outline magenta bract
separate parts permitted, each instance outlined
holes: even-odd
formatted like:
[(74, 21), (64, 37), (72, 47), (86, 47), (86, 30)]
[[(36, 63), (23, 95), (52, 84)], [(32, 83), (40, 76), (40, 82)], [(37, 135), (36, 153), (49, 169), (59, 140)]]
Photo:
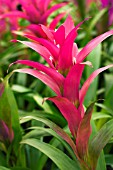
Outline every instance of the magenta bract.
[(39, 63), (27, 60), (19, 60), (14, 63), (24, 64), (33, 68), (29, 69), (27, 68), (14, 70), (14, 72), (20, 72), (29, 74), (41, 80), (53, 90), (57, 95), (57, 97), (48, 99), (55, 103), (67, 121), (71, 132), (74, 138), (76, 138), (77, 132), (78, 127), (83, 118), (85, 113), (83, 105), (84, 99), (86, 95), (88, 89), (90, 85), (96, 76), (103, 71), (113, 66), (111, 65), (101, 68), (93, 72), (80, 89), (80, 82), (85, 65), (90, 65), (90, 62), (83, 62), (89, 53), (100, 43), (105, 39), (113, 34), (113, 30), (107, 32), (91, 40), (79, 53), (77, 45), (74, 41), (77, 36), (77, 32), (79, 28), (84, 21), (79, 24), (75, 27), (72, 19), (70, 15), (69, 15), (64, 23), (56, 30), (52, 30), (40, 24), (40, 38), (30, 33), (26, 34), (22, 35), (32, 40), (32, 42), (24, 41), (18, 41), (35, 50), (37, 52), (47, 61), (50, 67), (45, 66)]
[[(12, 2), (9, 0), (5, 1), (0, 1), (1, 5), (4, 8), (1, 8), (2, 12), (0, 12), (0, 20), (4, 20), (5, 18), (9, 18), (9, 20), (11, 24), (12, 25), (11, 30), (19, 30), (20, 28), (23, 29), (25, 27), (20, 26), (19, 21), (20, 17), (21, 19), (23, 18), (29, 21), (30, 25), (26, 28), (33, 32), (37, 35), (38, 34), (38, 30), (34, 30), (34, 26), (37, 27), (37, 24), (41, 24), (45, 25), (49, 24), (47, 22), (48, 17), (55, 11), (68, 4), (65, 2), (66, 3), (61, 3), (51, 6), (51, 8), (49, 7), (51, 4), (51, 0), (36, 0), (38, 1), (32, 0), (26, 0), (28, 1), (22, 0), (16, 0)], [(63, 18), (66, 13), (67, 12), (62, 12), (64, 13), (61, 13), (52, 21), (50, 26), (51, 28), (55, 28), (59, 21)], [(20, 5), (20, 10), (19, 8)]]

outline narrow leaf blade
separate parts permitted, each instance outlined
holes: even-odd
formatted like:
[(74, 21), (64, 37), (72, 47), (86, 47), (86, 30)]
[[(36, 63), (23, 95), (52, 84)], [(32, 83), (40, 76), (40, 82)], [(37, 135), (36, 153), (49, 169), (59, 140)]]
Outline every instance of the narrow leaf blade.
[(111, 120), (106, 123), (104, 125), (98, 132), (95, 136), (90, 142), (89, 147), (89, 153), (91, 160), (90, 158), (92, 167), (93, 168), (95, 169), (96, 167), (98, 158), (102, 150), (109, 141), (113, 135), (113, 120)]
[(21, 142), (23, 144), (27, 144), (33, 147), (34, 147), (42, 152), (48, 156), (61, 170), (71, 169), (72, 170), (80, 170), (80, 169), (79, 165), (78, 165), (66, 155), (61, 151), (58, 149), (54, 147), (49, 144), (42, 142), (36, 139), (28, 139)]

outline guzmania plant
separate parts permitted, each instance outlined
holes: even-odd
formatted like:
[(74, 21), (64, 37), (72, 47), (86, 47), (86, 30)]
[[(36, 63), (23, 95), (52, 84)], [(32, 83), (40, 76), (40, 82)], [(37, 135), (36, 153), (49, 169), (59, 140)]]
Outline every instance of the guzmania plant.
[(113, 29), (97, 37), (92, 40), (84, 47), (79, 51), (77, 45), (74, 41), (78, 34), (78, 30), (84, 21), (75, 26), (70, 15), (66, 20), (57, 30), (53, 30), (40, 24), (40, 36), (38, 37), (33, 34), (27, 33), (29, 34), (22, 33), (23, 36), (32, 40), (31, 42), (27, 41), (13, 40), (14, 41), (23, 43), (37, 52), (45, 59), (48, 64), (48, 67), (40, 63), (28, 60), (18, 60), (11, 64), (20, 64), (32, 67), (33, 68), (27, 68), (17, 69), (12, 72), (26, 73), (31, 75), (39, 79), (48, 86), (58, 95), (47, 99), (54, 103), (59, 109), (64, 118), (66, 119), (72, 136), (72, 138), (67, 135), (64, 131), (57, 128), (51, 127), (69, 144), (77, 158), (80, 164), (81, 170), (96, 170), (98, 159), (100, 154), (102, 150), (109, 140), (113, 134), (111, 130), (113, 120), (105, 124), (95, 136), (92, 140), (90, 137), (92, 132), (91, 123), (90, 123), (93, 110), (94, 102), (85, 110), (83, 103), (87, 92), (90, 85), (97, 75), (107, 69), (113, 67), (113, 64), (100, 68), (94, 71), (84, 83), (81, 88), (80, 82), (85, 65), (92, 66), (92, 64), (88, 61), (84, 61), (88, 54), (105, 39), (113, 34)]

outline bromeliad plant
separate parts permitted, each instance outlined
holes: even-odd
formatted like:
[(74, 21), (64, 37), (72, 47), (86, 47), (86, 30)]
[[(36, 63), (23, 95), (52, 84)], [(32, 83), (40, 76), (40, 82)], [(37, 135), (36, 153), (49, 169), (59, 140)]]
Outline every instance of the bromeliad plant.
[[(19, 12), (18, 8), (17, 8), (19, 4), (19, 0), (12, 0), (14, 1), (8, 0), (0, 0), (0, 8), (1, 6), (0, 11), (0, 29), (3, 33), (4, 32), (7, 30), (7, 21), (1, 16), (4, 16), (9, 13), (14, 13), (12, 12), (16, 13), (14, 12)], [(9, 22), (10, 30), (16, 30), (20, 27), (19, 26), (18, 20), (19, 16), (15, 17), (13, 14), (9, 19)]]
[[(0, 15), (0, 19), (2, 20), (6, 18), (9, 18), (12, 22), (12, 18), (15, 18), (15, 20), (13, 20), (13, 25), (16, 25), (16, 26), (15, 30), (20, 30), (18, 29), (23, 28), (19, 23), (19, 19), (24, 19), (28, 21), (28, 23), (26, 27), (24, 27), (36, 33), (37, 33), (36, 29), (38, 29), (38, 24), (48, 25), (48, 24), (47, 20), (50, 15), (54, 12), (66, 5), (68, 4), (66, 2), (53, 5), (50, 9), (49, 7), (51, 4), (51, 0), (30, 0), (26, 1), (22, 0), (18, 0), (18, 1), (16, 8), (18, 9), (13, 10), (5, 11), (1, 14)], [(50, 25), (51, 28), (55, 28), (58, 23), (63, 17), (66, 13), (64, 12), (62, 12), (58, 15), (57, 15), (55, 19), (54, 18)], [(8, 0), (4, 2), (4, 3), (6, 7), (12, 4), (9, 0)], [(18, 27), (17, 28), (17, 23), (18, 23)], [(1, 3), (3, 3), (2, 1)]]
[(79, 28), (83, 22), (82, 22), (75, 27), (73, 22), (71, 16), (68, 16), (65, 22), (56, 30), (52, 30), (42, 25), (39, 27), (41, 28), (40, 37), (35, 36), (31, 34), (22, 34), (26, 37), (32, 40), (32, 42), (27, 41), (23, 41), (15, 40), (24, 44), (33, 49), (41, 55), (48, 63), (49, 67), (37, 62), (32, 61), (28, 60), (19, 60), (12, 64), (17, 63), (32, 67), (34, 69), (28, 68), (17, 69), (12, 72), (27, 73), (39, 79), (52, 89), (56, 94), (58, 96), (47, 98), (54, 103), (59, 109), (61, 113), (67, 121), (72, 137), (72, 139), (62, 130), (53, 126), (51, 128), (57, 132), (71, 147), (79, 162), (81, 166), (81, 169), (86, 170), (96, 170), (98, 158), (103, 148), (112, 136), (113, 132), (111, 132), (113, 121), (107, 123), (97, 134), (94, 138), (90, 140), (91, 132), (92, 132), (90, 123), (93, 110), (94, 102), (85, 110), (83, 103), (87, 92), (90, 85), (97, 75), (107, 69), (113, 67), (113, 64), (100, 68), (94, 71), (84, 83), (81, 88), (80, 82), (85, 65), (91, 65), (90, 61), (84, 62), (84, 60), (91, 51), (99, 44), (105, 39), (113, 34), (113, 29), (97, 37), (92, 40), (79, 52), (77, 45), (74, 41), (77, 36), (77, 32)]

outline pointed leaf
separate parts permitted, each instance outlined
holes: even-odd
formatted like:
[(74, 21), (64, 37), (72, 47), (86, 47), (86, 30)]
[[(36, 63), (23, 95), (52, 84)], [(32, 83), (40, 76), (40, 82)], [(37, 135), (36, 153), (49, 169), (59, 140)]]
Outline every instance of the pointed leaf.
[(19, 143), (21, 139), (21, 131), (19, 121), (18, 109), (17, 106), (13, 93), (10, 88), (7, 81), (5, 79), (4, 82), (3, 82), (5, 86), (5, 88), (3, 93), (1, 97), (0, 98), (0, 117), (5, 123), (9, 129), (10, 131), (11, 129), (11, 135), (12, 133), (12, 128), (14, 132), (14, 135), (13, 146), (15, 150), (18, 148)]
[(68, 35), (65, 40), (63, 45), (62, 46), (60, 50), (59, 57), (59, 66), (58, 66), (60, 71), (65, 73), (66, 72), (68, 71), (73, 64), (72, 57), (72, 52), (74, 40), (76, 38), (77, 34), (76, 28), (74, 28)]
[(52, 55), (52, 56), (56, 61), (58, 59), (58, 55), (59, 51), (58, 47), (50, 41), (47, 40), (43, 38), (39, 38), (35, 36), (26, 34), (24, 36), (32, 40), (37, 42), (38, 43), (39, 43), (48, 49), (48, 50)]
[[(39, 37), (43, 38), (47, 38), (47, 36), (46, 35), (42, 29), (40, 24), (36, 25), (38, 24), (31, 24), (26, 27), (33, 32), (33, 33)], [(30, 34), (31, 36), (31, 31)], [(27, 34), (28, 34), (28, 33), (27, 32)]]
[(49, 16), (50, 15), (55, 11), (60, 8), (66, 5), (68, 3), (61, 3), (57, 4), (53, 6), (44, 13), (40, 19), (40, 23), (45, 24), (47, 19)]
[[(50, 59), (51, 53), (43, 46), (34, 42), (24, 41), (16, 40), (16, 41), (21, 43), (29, 47), (39, 53), (48, 63), (52, 68), (53, 66), (53, 65)], [(15, 41), (14, 39), (13, 41)]]
[(51, 0), (45, 0), (47, 1), (43, 0), (37, 0), (39, 1), (35, 0), (37, 3), (37, 7), (41, 10), (39, 11), (44, 12), (48, 9), (49, 3), (50, 5)]
[(76, 137), (77, 132), (78, 128), (81, 118), (80, 114), (74, 105), (67, 99), (63, 97), (55, 97), (47, 99), (50, 100), (55, 103), (55, 104), (59, 109), (64, 117), (67, 121), (71, 132), (74, 138)]
[(11, 169), (1, 166), (0, 165), (0, 170), (11, 170)]
[(89, 42), (78, 54), (76, 58), (77, 62), (78, 63), (82, 62), (93, 49), (105, 39), (110, 36), (113, 35), (113, 30), (111, 30), (107, 32), (101, 35), (100, 35)]
[(44, 65), (37, 62), (32, 61), (28, 60), (17, 60), (17, 61), (9, 65), (11, 66), (13, 64), (20, 63), (18, 64), (23, 64), (29, 66), (30, 66), (37, 69), (37, 70), (42, 72), (46, 74), (52, 78), (56, 83), (59, 87), (60, 88), (62, 88), (63, 87), (64, 77), (54, 69), (50, 68), (49, 69), (46, 65), (45, 67)]
[(49, 28), (43, 25), (41, 25), (41, 27), (44, 32), (49, 40), (53, 42), (54, 40), (54, 39), (52, 32), (48, 29)]
[(91, 22), (89, 26), (88, 31), (92, 31), (95, 26), (96, 26), (97, 22), (99, 22), (102, 17), (104, 17), (104, 15), (107, 11), (107, 9), (105, 8), (103, 9), (101, 9), (94, 17)]
[[(69, 153), (72, 158), (76, 161), (77, 161), (76, 157), (69, 145), (59, 136), (56, 132), (49, 128), (45, 128), (36, 126), (37, 127), (32, 127), (29, 129), (33, 131), (28, 132), (24, 137), (23, 139), (27, 139), (32, 138), (36, 136), (48, 135), (49, 134), (53, 136), (54, 137), (56, 137), (53, 139), (52, 139), (51, 145), (52, 143), (54, 147), (54, 142), (56, 139), (55, 138), (57, 138), (58, 139), (60, 144), (62, 143), (63, 145)], [(57, 147), (56, 144), (55, 146)]]
[(93, 72), (90, 76), (85, 82), (82, 87), (80, 91), (80, 104), (82, 104), (84, 100), (85, 96), (90, 85), (96, 76), (100, 73), (109, 68), (113, 67), (113, 64), (106, 66), (98, 69)]
[(73, 51), (74, 41), (78, 34), (77, 32), (79, 28), (84, 22), (85, 21), (89, 19), (90, 18), (86, 18), (85, 20), (81, 22), (75, 27), (71, 30), (70, 31), (67, 36), (64, 42), (64, 43), (61, 48), (59, 54), (59, 64), (58, 68), (59, 66), (59, 71), (64, 73), (64, 75), (67, 74), (67, 73), (72, 66), (73, 64), (73, 55), (72, 57)]
[(65, 154), (63, 152), (49, 144), (43, 142), (36, 139), (28, 139), (21, 142), (23, 144), (27, 144), (39, 150), (45, 154), (57, 165), (59, 169), (64, 170), (68, 169), (75, 170), (80, 170), (80, 169), (79, 165), (78, 165)]
[(68, 98), (68, 100), (69, 100), (73, 103), (74, 103), (77, 108), (79, 104), (79, 92), (80, 82), (82, 74), (84, 67), (84, 65), (82, 64), (75, 64), (71, 69), (67, 76), (66, 77), (64, 83), (64, 94), (63, 92), (64, 97)]
[(39, 79), (48, 86), (59, 96), (61, 96), (59, 87), (58, 86), (54, 80), (50, 77), (49, 76), (38, 71), (33, 69), (29, 69), (25, 68), (27, 69), (17, 69), (12, 71), (15, 72), (26, 73), (33, 76)]
[(98, 158), (102, 150), (109, 141), (113, 135), (113, 120), (111, 120), (109, 121), (103, 125), (103, 126), (98, 132), (94, 138), (90, 141), (89, 150), (89, 154), (91, 162), (91, 165), (94, 170), (96, 167)]
[[(93, 66), (93, 68), (89, 67), (85, 67), (85, 70), (84, 71), (86, 79), (88, 78), (93, 71), (99, 68), (100, 68), (101, 60), (101, 49), (102, 51), (101, 46), (101, 44), (100, 44), (88, 55), (87, 60), (91, 62)], [(89, 101), (96, 100), (97, 95), (96, 94), (96, 93), (98, 89), (99, 77), (96, 77), (94, 81), (92, 83), (88, 89), (87, 94), (86, 94), (84, 102), (85, 106), (88, 106), (89, 105)]]
[(78, 153), (79, 157), (83, 160), (85, 157), (86, 155), (87, 157), (88, 149), (88, 145), (89, 139), (91, 132), (91, 128), (90, 121), (94, 105), (94, 103), (92, 103), (87, 109), (84, 116), (81, 121), (78, 128), (76, 140), (76, 146)]
[(67, 36), (72, 30), (75, 26), (74, 27), (74, 22), (71, 16), (72, 15), (68, 15), (68, 16), (63, 24), (63, 25), (65, 28), (65, 37), (67, 37)]
[[(105, 156), (103, 152), (104, 151), (102, 151), (99, 157), (97, 165), (96, 170), (106, 170)], [(91, 119), (91, 123), (92, 131), (90, 138), (91, 141), (96, 134), (97, 132), (97, 129), (95, 123), (93, 119)]]
[(54, 38), (57, 44), (59, 44), (61, 47), (63, 45), (65, 38), (65, 29), (63, 25), (62, 25), (56, 30), (58, 31), (54, 32)]
[(66, 12), (61, 12), (63, 13), (58, 14), (52, 21), (49, 25), (49, 27), (51, 30), (55, 30), (56, 27), (58, 23), (66, 14)]
[(25, 114), (21, 116), (21, 120), (24, 122), (27, 120), (32, 119), (40, 121), (44, 123), (48, 126), (54, 131), (63, 139), (70, 145), (72, 149), (76, 156), (77, 156), (76, 147), (74, 142), (73, 141), (66, 132), (57, 125), (51, 121), (44, 117), (46, 116), (42, 114), (36, 112), (36, 114), (32, 113), (33, 114), (26, 114), (25, 112)]

